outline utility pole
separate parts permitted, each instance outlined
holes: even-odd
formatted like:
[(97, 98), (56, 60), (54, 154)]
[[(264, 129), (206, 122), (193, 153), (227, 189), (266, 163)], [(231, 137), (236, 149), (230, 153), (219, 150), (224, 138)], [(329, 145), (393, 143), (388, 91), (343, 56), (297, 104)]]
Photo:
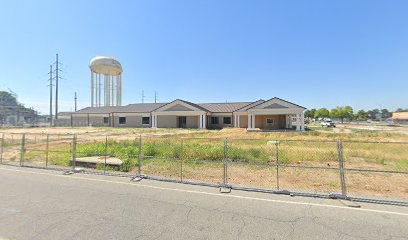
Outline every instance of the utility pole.
[(56, 80), (55, 84), (56, 82), (55, 98), (55, 119), (58, 119), (58, 90), (59, 74), (59, 67), (58, 54), (56, 54)]
[(74, 102), (75, 101), (74, 111), (77, 112), (77, 92), (75, 92)]
[(155, 91), (155, 103), (157, 103), (157, 91)]
[(52, 106), (52, 86), (53, 88), (52, 79), (53, 81), (52, 72), (52, 65), (50, 65), (49, 80), (50, 84), (49, 82), (50, 92), (50, 113), (49, 111), (50, 119), (50, 126), (54, 125), (53, 124)]
[(142, 92), (142, 103), (144, 103), (144, 97), (145, 99), (144, 91), (143, 89)]

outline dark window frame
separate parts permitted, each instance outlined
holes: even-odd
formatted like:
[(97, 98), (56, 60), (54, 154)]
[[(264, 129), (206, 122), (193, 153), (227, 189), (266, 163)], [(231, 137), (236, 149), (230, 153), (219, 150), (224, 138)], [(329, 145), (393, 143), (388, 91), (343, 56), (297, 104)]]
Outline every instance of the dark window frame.
[[(149, 125), (150, 123), (150, 117), (142, 117), (142, 125)], [(147, 119), (147, 122), (144, 121)]]
[(216, 125), (219, 124), (219, 117), (213, 116), (212, 116), (210, 120), (210, 124)]
[(119, 117), (119, 124), (122, 125), (126, 124), (126, 117)]
[[(223, 124), (226, 125), (231, 125), (232, 123), (232, 117), (223, 117)], [(229, 122), (226, 122), (226, 119), (229, 119)]]
[(109, 124), (109, 117), (103, 117), (103, 123), (105, 124)]

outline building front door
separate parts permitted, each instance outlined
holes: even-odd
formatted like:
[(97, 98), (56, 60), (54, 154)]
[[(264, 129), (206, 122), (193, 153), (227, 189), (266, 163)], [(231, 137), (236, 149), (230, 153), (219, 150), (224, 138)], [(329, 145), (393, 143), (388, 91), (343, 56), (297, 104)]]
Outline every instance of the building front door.
[(187, 126), (186, 122), (186, 118), (185, 116), (182, 116), (178, 117), (178, 128), (186, 128)]

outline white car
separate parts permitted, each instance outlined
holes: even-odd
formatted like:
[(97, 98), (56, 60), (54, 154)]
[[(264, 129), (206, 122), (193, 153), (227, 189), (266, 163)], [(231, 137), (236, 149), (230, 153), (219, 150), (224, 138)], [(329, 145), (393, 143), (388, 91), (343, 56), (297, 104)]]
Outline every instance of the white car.
[(336, 127), (335, 123), (330, 120), (324, 120), (326, 121), (322, 121), (321, 124), (322, 127)]

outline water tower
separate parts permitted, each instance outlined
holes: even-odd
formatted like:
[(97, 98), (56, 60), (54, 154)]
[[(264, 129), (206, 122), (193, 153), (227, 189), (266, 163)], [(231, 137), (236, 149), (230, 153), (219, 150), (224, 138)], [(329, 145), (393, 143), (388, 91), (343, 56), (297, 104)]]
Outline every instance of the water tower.
[(100, 56), (96, 56), (90, 61), (91, 79), (91, 107), (112, 106), (122, 106), (122, 68), (121, 64), (117, 60), (112, 57)]

